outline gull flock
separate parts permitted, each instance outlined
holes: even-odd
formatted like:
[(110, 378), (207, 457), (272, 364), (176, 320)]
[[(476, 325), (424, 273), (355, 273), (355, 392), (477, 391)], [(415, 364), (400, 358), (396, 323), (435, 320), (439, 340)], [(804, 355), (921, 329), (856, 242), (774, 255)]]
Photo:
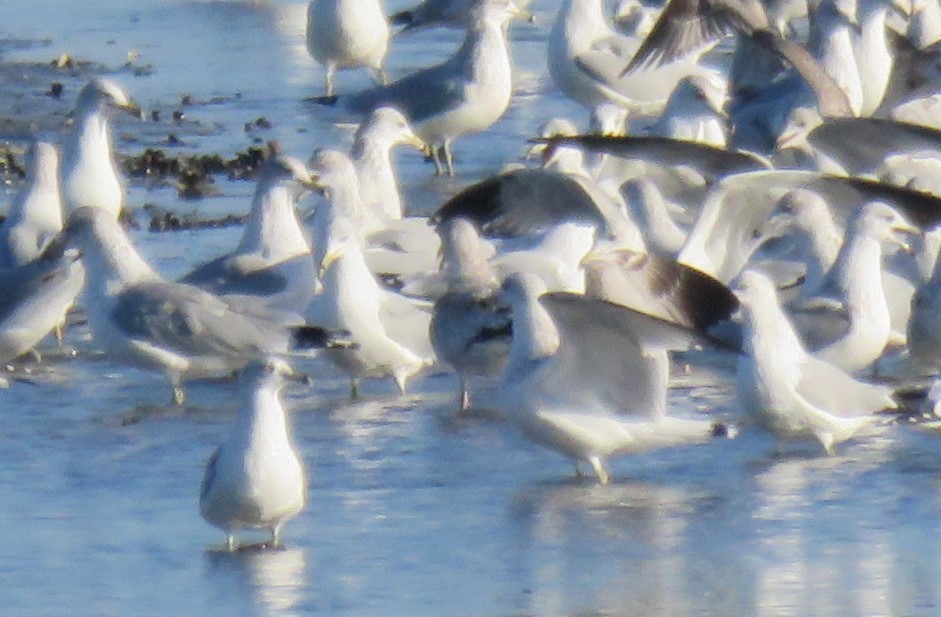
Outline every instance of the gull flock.
[[(556, 89), (585, 108), (584, 118), (546, 118), (525, 165), (514, 161), (487, 179), (461, 188), (428, 217), (413, 215), (396, 177), (391, 151), (401, 146), (423, 151), (438, 174), (458, 174), (453, 142), (500, 122), (515, 95), (509, 29), (529, 17), (525, 0), (432, 0), (388, 17), (378, 0), (311, 0), (306, 29), (307, 49), (324, 71), (325, 87), (308, 102), (314, 112), (360, 121), (350, 152), (322, 143), (305, 161), (273, 148), (260, 168), (239, 244), (175, 281), (164, 278), (141, 256), (120, 222), (123, 193), (109, 126), (114, 112), (142, 113), (122, 87), (106, 78), (92, 78), (76, 97), (70, 129), (59, 146), (38, 140), (29, 148), (27, 176), (0, 229), (0, 351), (5, 364), (32, 353), (51, 332), (61, 341), (69, 313), (82, 310), (96, 346), (109, 360), (164, 376), (177, 406), (186, 403), (186, 381), (238, 373), (243, 404), (228, 438), (208, 461), (199, 501), (202, 517), (225, 533), (231, 551), (241, 529), (266, 529), (277, 547), (284, 524), (305, 506), (307, 480), (279, 394), (288, 381), (310, 383), (291, 366), (296, 360), (320, 353), (347, 376), (354, 399), (363, 380), (390, 378), (401, 394), (423, 373), (449, 371), (456, 376), (455, 414), (474, 414), (476, 391), (494, 389), (491, 411), (535, 443), (560, 453), (607, 485), (609, 458), (651, 449), (732, 438), (740, 431), (768, 431), (778, 441), (815, 440), (828, 455), (848, 439), (864, 439), (901, 416), (900, 383), (928, 385), (941, 368), (941, 197), (936, 180), (941, 158), (941, 115), (932, 112), (940, 95), (941, 11), (936, 0), (784, 0), (671, 0), (660, 9), (632, 0), (607, 8), (602, 0), (561, 0), (547, 39), (547, 70)], [(679, 353), (685, 368), (723, 371), (736, 388), (741, 413), (676, 413), (667, 404)], [(464, 40), (451, 58), (391, 82), (384, 70), (385, 55), (413, 30), (435, 27), (463, 30)], [(343, 71), (368, 70), (376, 84), (359, 92), (344, 88)]]

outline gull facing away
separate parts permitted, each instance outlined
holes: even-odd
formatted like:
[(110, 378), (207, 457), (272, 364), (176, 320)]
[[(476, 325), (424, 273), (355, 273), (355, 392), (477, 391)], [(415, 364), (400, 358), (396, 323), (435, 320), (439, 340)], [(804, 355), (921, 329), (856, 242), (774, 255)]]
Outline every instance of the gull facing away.
[(207, 463), (201, 487), (199, 503), (201, 516), (209, 523), (226, 532), (228, 551), (236, 549), (235, 532), (242, 529), (271, 529), (271, 548), (281, 547), (280, 533), (283, 525), (303, 509), (306, 499), (306, 473), (292, 441), (285, 412), (279, 396), (286, 380), (296, 375), (288, 364), (277, 358), (250, 362), (241, 372), (240, 380), (243, 402), (228, 440), (219, 446)]
[(172, 386), (174, 404), (184, 404), (185, 395), (182, 384), (185, 379), (227, 375), (260, 356), (275, 354), (287, 355), (297, 348), (344, 346), (347, 342), (318, 328), (302, 325), (300, 318), (287, 316), (244, 297), (220, 297), (193, 286), (164, 280), (141, 257), (117, 221), (100, 209), (84, 207), (72, 213), (66, 228), (64, 241), (79, 248), (88, 275), (84, 302), (94, 340), (105, 351), (138, 367), (164, 374)]
[(747, 270), (739, 276), (737, 294), (743, 309), (746, 353), (738, 358), (738, 386), (741, 401), (747, 413), (779, 439), (797, 438), (811, 436), (817, 439), (828, 454), (834, 454), (834, 446), (849, 439), (878, 421), (875, 412), (898, 408), (887, 389), (857, 380), (833, 365), (808, 354), (780, 306), (774, 285), (768, 277), (753, 270)]
[(463, 218), (455, 218), (441, 224), (439, 231), (442, 237), (442, 261), (441, 270), (447, 282), (447, 291), (436, 300), (430, 325), (430, 336), (436, 355), (453, 368), (459, 379), (459, 410), (466, 411), (470, 404), (468, 380), (475, 376), (495, 377), (504, 369), (510, 345), (512, 329), (509, 312), (498, 309), (500, 284), (497, 274), (487, 261), (493, 251), (484, 242), (473, 223)]
[(668, 349), (687, 349), (698, 339), (695, 333), (681, 327), (607, 302), (570, 294), (547, 294), (539, 279), (530, 275), (515, 275), (504, 281), (504, 298), (512, 306), (513, 334), (509, 358), (500, 382), (497, 398), (500, 410), (527, 438), (576, 460), (590, 464), (601, 484), (607, 484), (610, 478), (604, 464), (608, 457), (661, 447), (706, 441), (715, 436), (727, 434), (727, 429), (711, 420), (678, 418), (667, 415), (666, 402), (669, 374)]
[(199, 266), (179, 280), (183, 283), (194, 285), (218, 295), (238, 294), (262, 297), (273, 307), (302, 314), (312, 299), (317, 281), (316, 271), (309, 245), (297, 217), (296, 206), (298, 198), (306, 191), (318, 187), (308, 169), (297, 159), (283, 155), (276, 155), (266, 160), (260, 167), (250, 211), (246, 220), (241, 240), (235, 250)]
[(79, 93), (73, 113), (74, 125), (64, 141), (61, 173), (63, 198), (67, 212), (86, 206), (100, 208), (116, 219), (120, 216), (123, 203), (123, 192), (113, 158), (113, 151), (109, 115), (110, 107), (121, 109), (137, 117), (141, 114), (140, 107), (114, 82), (101, 78), (93, 78)]
[(364, 115), (381, 106), (396, 107), (405, 114), (417, 135), (431, 147), (437, 173), (454, 174), (451, 146), (455, 138), (487, 129), (502, 117), (508, 108), (512, 97), (511, 63), (505, 26), (509, 20), (521, 14), (511, 0), (484, 0), (473, 8), (473, 21), (459, 50), (448, 60), (437, 66), (421, 70), (393, 83), (354, 94), (316, 99), (318, 103), (339, 106), (353, 113)]
[(26, 184), (13, 200), (8, 215), (0, 226), (0, 269), (22, 266), (36, 258), (48, 244), (62, 230), (63, 218), (58, 176), (59, 168), (59, 156), (54, 145), (44, 142), (34, 142), (28, 152)]
[(379, 0), (311, 0), (309, 5), (306, 36), (308, 50), (315, 61), (326, 67), (325, 84), (327, 97), (334, 95), (334, 78), (337, 70), (361, 68), (370, 69), (376, 82), (380, 84), (387, 83), (383, 65), (388, 48), (391, 32)]

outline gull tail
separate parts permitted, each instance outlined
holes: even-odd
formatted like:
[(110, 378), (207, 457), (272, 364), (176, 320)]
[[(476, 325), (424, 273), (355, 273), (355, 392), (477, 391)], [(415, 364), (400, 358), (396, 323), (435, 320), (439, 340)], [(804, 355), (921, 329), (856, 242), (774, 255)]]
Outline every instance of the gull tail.
[(350, 339), (350, 333), (346, 331), (330, 331), (321, 327), (305, 325), (291, 328), (291, 340), (295, 349), (355, 349), (359, 345)]
[(805, 48), (781, 36), (765, 30), (756, 32), (752, 35), (756, 42), (772, 50), (791, 64), (813, 91), (818, 103), (818, 110), (823, 118), (840, 117), (854, 117), (848, 97), (832, 78), (825, 72), (821, 66)]

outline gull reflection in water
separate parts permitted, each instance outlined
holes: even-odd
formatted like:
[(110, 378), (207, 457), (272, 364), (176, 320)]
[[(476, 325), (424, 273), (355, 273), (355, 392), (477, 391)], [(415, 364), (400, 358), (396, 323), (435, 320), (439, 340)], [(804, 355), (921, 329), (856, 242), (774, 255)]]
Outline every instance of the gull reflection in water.
[(304, 550), (296, 548), (268, 549), (253, 544), (234, 552), (211, 550), (206, 553), (210, 568), (215, 576), (223, 575), (216, 579), (221, 593), (234, 594), (246, 594), (245, 603), (252, 606), (258, 614), (270, 617), (289, 617), (308, 613), (304, 606), (309, 596), (307, 577), (307, 561)]

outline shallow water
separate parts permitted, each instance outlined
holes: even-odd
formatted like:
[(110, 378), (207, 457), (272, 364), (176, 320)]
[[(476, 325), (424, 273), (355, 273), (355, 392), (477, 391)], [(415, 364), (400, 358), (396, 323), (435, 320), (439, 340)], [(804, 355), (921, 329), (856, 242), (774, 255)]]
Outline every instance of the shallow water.
[[(204, 462), (230, 426), (238, 401), (234, 383), (194, 382), (184, 412), (165, 405), (170, 393), (161, 377), (125, 368), (98, 356), (81, 325), (68, 333), (76, 358), (47, 346), (45, 360), (0, 393), (0, 596), (3, 614), (18, 615), (659, 615), (936, 615), (939, 611), (941, 440), (905, 427), (887, 427), (881, 434), (843, 446), (836, 457), (823, 457), (814, 443), (776, 453), (766, 436), (746, 431), (736, 439), (617, 460), (607, 488), (574, 478), (570, 462), (525, 442), (493, 418), (453, 421), (455, 379), (441, 374), (418, 379), (409, 396), (395, 396), (391, 383), (369, 383), (362, 401), (349, 403), (345, 381), (320, 360), (302, 366), (316, 378), (314, 388), (287, 392), (294, 435), (310, 476), (309, 506), (285, 528), (285, 550), (224, 553), (222, 534), (201, 521), (196, 503)], [(351, 132), (301, 99), (320, 92), (323, 77), (303, 48), (303, 3), (45, 0), (41, 3), (1, 2), (4, 75), (11, 63), (46, 62), (64, 52), (114, 68), (136, 51), (135, 66), (152, 65), (153, 71), (137, 78), (128, 69), (115, 75), (147, 108), (163, 110), (161, 123), (119, 118), (118, 150), (129, 155), (178, 133), (188, 150), (234, 152), (252, 143), (243, 125), (262, 115), (275, 124), (257, 137), (280, 140), (287, 152), (304, 157), (316, 146), (347, 146)], [(556, 93), (545, 73), (544, 45), (555, 2), (535, 0), (538, 26), (518, 25), (512, 29), (519, 95), (507, 117), (489, 132), (457, 142), (458, 180), (435, 179), (417, 152), (398, 153), (404, 192), (411, 211), (429, 211), (454, 189), (518, 158), (528, 137), (549, 116), (565, 113), (584, 122), (584, 113)], [(171, 277), (235, 244), (239, 229), (166, 234), (134, 233), (135, 241), (162, 272)], [(180, 202), (173, 189), (131, 185), (127, 202), (209, 214), (245, 211), (252, 184), (219, 181), (220, 196), (197, 202)], [(454, 32), (426, 32), (397, 41), (389, 65), (394, 76), (442, 58), (458, 43)], [(733, 399), (727, 379), (720, 377), (672, 391), (671, 404), (677, 413), (730, 413)], [(17, 72), (37, 80), (32, 93), (45, 91), (52, 74), (67, 86), (62, 102), (40, 97), (46, 120), (67, 110), (82, 78), (26, 65)], [(204, 103), (187, 107), (184, 124), (167, 121), (185, 93)], [(345, 90), (367, 84), (366, 76), (343, 73), (337, 87)], [(40, 129), (53, 136), (54, 121)]]

